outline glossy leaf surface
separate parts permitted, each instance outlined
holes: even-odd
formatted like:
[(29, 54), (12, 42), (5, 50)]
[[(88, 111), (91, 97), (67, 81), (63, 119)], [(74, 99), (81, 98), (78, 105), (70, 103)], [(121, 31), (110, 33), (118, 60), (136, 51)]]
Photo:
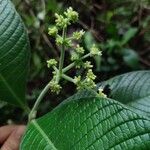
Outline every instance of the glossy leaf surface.
[(110, 90), (110, 97), (120, 102), (125, 104), (131, 108), (136, 112), (145, 116), (150, 117), (150, 71), (135, 71), (137, 72), (132, 72), (121, 75), (113, 78), (101, 84), (102, 87), (109, 86)]
[(5, 101), (11, 104), (19, 106), (23, 108), (24, 108), (26, 103), (25, 100), (25, 94), (26, 80), (29, 64), (29, 57), (30, 53), (29, 48), (29, 43), (25, 27), (21, 19), (10, 0), (0, 0), (0, 101)]
[(148, 149), (150, 146), (150, 120), (142, 116), (135, 113), (127, 108), (121, 104), (113, 100), (100, 97), (94, 92), (88, 91), (83, 91), (78, 93), (65, 101), (55, 109), (51, 112), (39, 119), (32, 121), (28, 127), (26, 132), (23, 138), (20, 149), (23, 150), (79, 150), (86, 150), (84, 149), (93, 150), (103, 150), (110, 149), (122, 150), (122, 149), (126, 150), (137, 149), (135, 150)]

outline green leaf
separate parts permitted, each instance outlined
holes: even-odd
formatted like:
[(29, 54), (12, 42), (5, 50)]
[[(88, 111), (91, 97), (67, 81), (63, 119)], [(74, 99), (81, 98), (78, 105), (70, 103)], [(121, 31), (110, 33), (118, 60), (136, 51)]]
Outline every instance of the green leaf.
[(98, 150), (114, 149), (119, 150), (126, 150), (137, 149), (135, 150), (148, 149), (150, 146), (150, 120), (139, 115), (130, 110), (121, 104), (113, 100), (100, 97), (95, 92), (89, 91), (83, 91), (76, 94), (70, 98), (66, 100), (55, 109), (51, 112), (39, 119), (33, 121), (29, 124), (26, 132), (23, 138), (20, 148), (22, 150), (28, 150), (32, 149), (41, 150), (82, 150), (86, 149), (91, 150), (93, 149)]
[(21, 19), (10, 0), (0, 0), (0, 99), (1, 101), (5, 101), (11, 104), (19, 106), (23, 108), (24, 108), (26, 103), (25, 98), (25, 90), (27, 73), (29, 65), (29, 54), (30, 56), (29, 48), (29, 44), (27, 34), (23, 23)]
[(88, 51), (89, 50), (90, 52), (90, 49), (95, 42), (96, 44), (96, 42), (91, 32), (86, 32), (84, 36), (84, 39), (85, 45)]
[(133, 38), (137, 32), (139, 30), (136, 28), (130, 28), (124, 35), (121, 43), (123, 44), (121, 45), (124, 45), (129, 42), (129, 39), (130, 41), (132, 37)]
[(136, 112), (145, 116), (150, 117), (150, 71), (137, 71), (135, 72), (127, 73), (113, 78), (107, 81), (102, 83), (100, 86), (102, 86), (109, 85), (111, 90), (110, 97), (120, 102), (125, 104), (131, 108)]
[(134, 50), (130, 49), (123, 49), (123, 58), (126, 64), (133, 69), (135, 69), (139, 68), (139, 56), (138, 55)]

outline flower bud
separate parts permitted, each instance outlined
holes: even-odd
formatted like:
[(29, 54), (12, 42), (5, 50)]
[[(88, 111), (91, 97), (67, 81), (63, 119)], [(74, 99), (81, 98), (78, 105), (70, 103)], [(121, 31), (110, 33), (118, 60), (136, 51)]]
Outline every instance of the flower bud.
[(88, 69), (93, 68), (93, 64), (92, 66), (90, 61), (87, 61), (85, 62), (83, 67), (86, 69)]
[(77, 21), (79, 16), (77, 12), (73, 10), (72, 6), (71, 8), (70, 6), (65, 13), (64, 11), (65, 16), (67, 17), (69, 21), (76, 22)]
[(85, 33), (85, 31), (81, 30), (82, 31), (77, 31), (73, 33), (73, 38), (77, 40), (80, 40), (83, 36)]
[(64, 38), (59, 35), (57, 35), (56, 39), (56, 43), (58, 46), (63, 44), (64, 40), (62, 39)]
[(49, 84), (50, 84), (50, 86), (51, 92), (59, 94), (61, 89), (62, 89), (62, 87), (52, 79)]
[(47, 67), (49, 68), (53, 66), (56, 66), (57, 65), (57, 61), (55, 59), (51, 59), (47, 61)]
[(91, 49), (91, 52), (92, 56), (101, 56), (102, 54), (102, 52), (97, 48), (95, 44), (94, 43)]
[(87, 79), (94, 80), (96, 79), (96, 77), (93, 72), (92, 69), (89, 69), (86, 76)]
[(107, 95), (103, 93), (103, 89), (101, 88), (99, 88), (98, 91), (98, 93), (101, 97), (106, 98), (107, 98)]
[(80, 45), (77, 45), (76, 49), (75, 49), (78, 54), (84, 54), (85, 51), (83, 47), (80, 47)]
[(58, 30), (56, 26), (55, 26), (51, 28), (48, 28), (48, 33), (50, 36), (54, 36), (54, 37), (58, 34)]
[(55, 23), (56, 21), (56, 26), (57, 26), (62, 29), (62, 28), (66, 28), (68, 24), (69, 25), (70, 24), (68, 19), (63, 17), (62, 15), (58, 15), (56, 12), (55, 16), (56, 18)]
[(73, 52), (71, 56), (71, 60), (74, 61), (81, 59), (80, 58), (79, 54), (78, 54), (75, 52)]

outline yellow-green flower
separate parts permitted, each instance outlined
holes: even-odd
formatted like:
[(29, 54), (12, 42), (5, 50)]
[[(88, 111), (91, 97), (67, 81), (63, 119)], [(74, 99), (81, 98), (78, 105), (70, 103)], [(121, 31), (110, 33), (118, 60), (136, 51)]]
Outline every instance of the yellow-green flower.
[(77, 21), (79, 16), (77, 12), (72, 9), (74, 8), (70, 7), (65, 11), (67, 12), (64, 12), (65, 15), (69, 21), (76, 22)]
[(90, 61), (87, 61), (85, 62), (83, 67), (86, 69), (94, 68), (93, 67), (93, 66)]
[(57, 65), (57, 61), (55, 59), (51, 59), (47, 61), (47, 67), (49, 68), (53, 66), (56, 66)]
[(56, 36), (58, 34), (58, 30), (56, 26), (55, 26), (51, 28), (48, 28), (48, 34), (51, 36)]
[(75, 76), (74, 80), (75, 84), (78, 84), (81, 80), (81, 76)]
[(96, 79), (96, 77), (93, 72), (92, 69), (89, 69), (86, 76), (87, 79), (94, 80)]
[(102, 55), (102, 51), (98, 49), (98, 48), (94, 43), (91, 49), (91, 55), (94, 56), (101, 56)]
[(99, 88), (98, 91), (98, 93), (101, 97), (106, 98), (107, 98), (107, 95), (103, 93), (103, 89), (101, 88)]
[(61, 89), (62, 89), (62, 87), (52, 79), (49, 84), (50, 86), (51, 93), (52, 92), (58, 94), (59, 94)]
[(78, 54), (84, 54), (85, 51), (83, 47), (82, 47), (78, 44), (76, 48), (77, 49), (75, 49)]
[(56, 39), (56, 43), (58, 46), (63, 44), (64, 42), (63, 37), (62, 37), (59, 35), (57, 35)]
[(80, 40), (83, 36), (85, 33), (85, 31), (81, 30), (82, 31), (77, 31), (73, 33), (73, 38), (77, 40)]
[(56, 12), (55, 16), (56, 18), (55, 23), (56, 21), (56, 26), (58, 26), (60, 28), (66, 28), (68, 24), (69, 25), (70, 24), (68, 19), (63, 17), (62, 15), (58, 15)]
[(71, 56), (71, 60), (74, 61), (81, 59), (80, 58), (79, 54), (75, 52), (72, 52)]

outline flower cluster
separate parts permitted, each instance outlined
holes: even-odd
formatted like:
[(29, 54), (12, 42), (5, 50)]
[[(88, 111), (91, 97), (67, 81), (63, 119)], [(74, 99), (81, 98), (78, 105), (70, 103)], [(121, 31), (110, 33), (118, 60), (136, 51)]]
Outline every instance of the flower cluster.
[(93, 68), (93, 66), (90, 61), (86, 61), (83, 66), (85, 69), (89, 69)]
[[(96, 77), (93, 72), (92, 70), (93, 66), (90, 61), (86, 61), (84, 62), (85, 59), (89, 57), (99, 56), (99, 58), (102, 54), (101, 50), (94, 44), (91, 48), (91, 51), (87, 54), (85, 54), (85, 49), (79, 44), (76, 43), (80, 40), (81, 40), (85, 33), (85, 31), (81, 30), (73, 32), (71, 36), (67, 38), (67, 26), (71, 25), (73, 23), (77, 22), (79, 17), (77, 12), (72, 9), (74, 8), (70, 7), (61, 15), (60, 15), (56, 13), (55, 16), (56, 17), (55, 22), (56, 24), (48, 29), (48, 33), (49, 35), (54, 37), (56, 42), (57, 46), (61, 47), (61, 56), (59, 62), (59, 68), (57, 68), (57, 62), (55, 59), (51, 59), (47, 61), (47, 65), (49, 69), (51, 67), (54, 69), (53, 74), (53, 78), (49, 83), (51, 91), (56, 93), (58, 94), (61, 90), (62, 88), (60, 84), (60, 81), (62, 78), (69, 81), (74, 83), (77, 87), (77, 90), (83, 89), (90, 88), (92, 89), (96, 87), (95, 81)], [(74, 67), (77, 68), (81, 68), (85, 70), (84, 72), (86, 73), (85, 76), (81, 76), (81, 75), (73, 77), (67, 76), (66, 72)], [(64, 66), (64, 61), (65, 51), (68, 47), (69, 50), (69, 48), (74, 49), (70, 52), (71, 54), (71, 59), (72, 63), (64, 68), (63, 64)], [(106, 96), (100, 88), (99, 93), (102, 96)]]
[(56, 26), (61, 29), (64, 28), (68, 27), (66, 26), (69, 25), (68, 19), (66, 18), (63, 17), (65, 16), (59, 15), (56, 13), (55, 16), (56, 18), (55, 23), (56, 21)]
[(49, 68), (57, 65), (57, 61), (55, 59), (51, 59), (47, 61), (47, 67)]
[(56, 43), (58, 46), (63, 44), (64, 42), (64, 40), (62, 36), (58, 35), (57, 34)]
[(102, 54), (102, 50), (101, 52), (95, 44), (94, 43), (91, 49), (91, 55), (94, 56), (101, 56)]
[(55, 21), (57, 29), (61, 29), (66, 28), (69, 24), (70, 26), (71, 22), (75, 22), (78, 21), (78, 13), (71, 8), (73, 7), (69, 7), (64, 13), (63, 15), (58, 15), (60, 14), (55, 13), (55, 19), (56, 17)]
[(93, 72), (92, 69), (90, 69), (87, 71), (86, 78), (82, 80), (81, 77), (81, 76), (76, 77), (76, 75), (74, 79), (76, 86), (77, 84), (77, 88), (78, 90), (83, 89), (91, 88), (92, 89), (96, 87), (96, 85), (94, 81), (96, 77)]
[(56, 26), (53, 27), (49, 28), (48, 29), (48, 33), (50, 36), (54, 36), (54, 37), (58, 34), (58, 30)]
[(98, 91), (98, 93), (101, 97), (106, 98), (107, 98), (107, 95), (104, 93), (102, 88), (99, 88)]
[(79, 62), (81, 58), (84, 54), (85, 51), (83, 47), (82, 47), (78, 44), (77, 44), (74, 51), (72, 52), (71, 56), (71, 60), (74, 61)]
[(68, 20), (68, 22), (73, 21), (71, 22), (76, 22), (78, 20), (78, 16), (79, 17), (77, 12), (72, 9), (74, 8), (70, 7), (69, 7), (65, 13), (64, 11), (64, 13)]
[(83, 36), (85, 33), (85, 31), (81, 30), (82, 31), (77, 31), (73, 33), (73, 38), (77, 40), (80, 40)]
[(58, 94), (61, 92), (59, 91), (63, 88), (60, 86), (61, 85), (56, 82), (54, 81), (56, 80), (52, 79), (49, 84), (50, 86), (51, 92)]
[(79, 54), (84, 54), (85, 51), (83, 47), (82, 47), (78, 44), (76, 48), (75, 47), (75, 51)]

